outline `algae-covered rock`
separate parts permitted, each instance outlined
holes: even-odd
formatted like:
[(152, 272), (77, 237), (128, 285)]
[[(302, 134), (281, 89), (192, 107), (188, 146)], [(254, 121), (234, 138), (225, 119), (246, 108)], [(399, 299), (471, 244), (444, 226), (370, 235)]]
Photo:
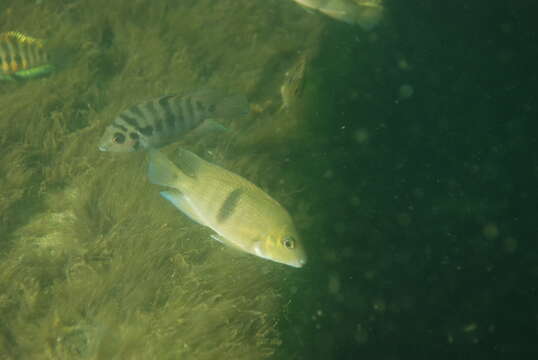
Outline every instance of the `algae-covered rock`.
[(286, 72), (304, 51), (317, 49), (323, 29), (319, 18), (309, 16), (290, 2), (253, 2), (248, 0), (198, 1), (71, 1), (49, 0), (40, 2), (4, 1), (0, 7), (0, 31), (16, 30), (47, 39), (51, 58), (62, 65), (49, 77), (21, 83), (4, 83), (0, 89), (0, 235), (0, 358), (57, 358), (260, 359), (270, 357), (283, 341), (278, 326), (285, 303), (290, 301), (287, 289), (299, 270), (236, 252), (208, 238), (211, 233), (192, 222), (158, 196), (158, 190), (147, 182), (145, 154), (111, 154), (98, 152), (97, 143), (101, 133), (119, 111), (138, 102), (160, 95), (203, 88), (223, 88), (246, 94), (253, 111), (246, 119), (232, 119), (224, 125), (232, 131), (226, 134), (195, 135), (164, 150), (168, 154), (181, 145), (248, 178), (264, 188), (288, 208), (295, 209), (293, 194), (301, 185), (285, 163), (286, 150), (296, 138), (307, 136), (307, 122), (301, 117), (310, 91), (288, 111), (278, 113), (281, 103), (279, 90)]

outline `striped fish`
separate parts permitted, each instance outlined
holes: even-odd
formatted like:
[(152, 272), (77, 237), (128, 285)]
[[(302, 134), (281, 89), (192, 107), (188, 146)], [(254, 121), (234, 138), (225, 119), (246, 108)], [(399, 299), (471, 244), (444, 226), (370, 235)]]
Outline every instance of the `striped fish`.
[(19, 32), (11, 31), (0, 34), (0, 79), (4, 80), (27, 79), (47, 74), (51, 72), (54, 68), (49, 62), (48, 54), (44, 49), (43, 41), (25, 35)]
[(307, 257), (290, 215), (282, 206), (262, 190), (247, 180), (223, 168), (208, 162), (186, 150), (180, 149), (179, 154), (174, 163), (157, 150), (151, 149), (149, 153), (149, 166), (148, 173), (150, 182), (170, 188), (159, 193), (182, 212), (194, 221), (213, 230), (216, 234), (211, 237), (222, 243), (259, 257), (295, 267), (301, 267), (307, 263)]
[(121, 112), (106, 129), (100, 141), (99, 150), (113, 152), (131, 152), (161, 147), (177, 140), (185, 134), (201, 125), (205, 120), (217, 118), (228, 118), (247, 115), (249, 107), (246, 97), (241, 95), (224, 96), (220, 91), (212, 90), (203, 90), (183, 95), (167, 95), (135, 105)]

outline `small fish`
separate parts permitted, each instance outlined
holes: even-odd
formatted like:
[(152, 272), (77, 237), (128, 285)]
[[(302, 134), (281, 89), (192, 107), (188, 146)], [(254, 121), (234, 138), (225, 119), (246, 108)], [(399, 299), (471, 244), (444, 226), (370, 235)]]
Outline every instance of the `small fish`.
[(178, 167), (157, 150), (152, 149), (149, 153), (149, 179), (151, 183), (173, 188), (160, 194), (191, 219), (200, 224), (210, 228), (216, 233), (213, 238), (225, 244), (266, 259), (296, 267), (302, 267), (306, 262), (306, 255), (290, 216), (282, 206), (259, 188), (245, 179), (225, 169), (206, 161), (186, 150), (179, 150)]
[(304, 88), (305, 80), (306, 65), (309, 57), (307, 54), (302, 54), (299, 58), (293, 65), (285, 74), (284, 81), (280, 88), (280, 92), (282, 100), (282, 105), (280, 110), (288, 109), (292, 103), (298, 99), (302, 94)]
[(53, 71), (54, 67), (49, 61), (48, 55), (44, 49), (43, 41), (25, 35), (19, 32), (11, 31), (0, 34), (0, 80), (8, 80), (27, 79), (45, 75)]
[(217, 118), (228, 118), (246, 115), (249, 109), (248, 101), (244, 95), (223, 96), (220, 91), (212, 90), (204, 90), (184, 95), (167, 95), (135, 105), (121, 112), (106, 129), (100, 141), (99, 150), (114, 152), (131, 152), (161, 147), (177, 140), (188, 132), (200, 126), (205, 120)]
[(383, 15), (383, 0), (292, 0), (308, 9), (316, 10), (334, 19), (348, 23), (348, 24), (357, 25), (368, 31), (373, 29), (381, 20)]

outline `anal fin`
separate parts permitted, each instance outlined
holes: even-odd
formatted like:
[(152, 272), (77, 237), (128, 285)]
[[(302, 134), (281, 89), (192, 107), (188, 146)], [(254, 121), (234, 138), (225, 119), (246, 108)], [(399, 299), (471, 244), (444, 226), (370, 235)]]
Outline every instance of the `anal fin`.
[(160, 193), (162, 197), (169, 201), (179, 210), (186, 215), (192, 220), (202, 225), (207, 226), (202, 219), (197, 213), (196, 211), (191, 205), (187, 197), (185, 197), (181, 192), (174, 190), (169, 191), (161, 191)]

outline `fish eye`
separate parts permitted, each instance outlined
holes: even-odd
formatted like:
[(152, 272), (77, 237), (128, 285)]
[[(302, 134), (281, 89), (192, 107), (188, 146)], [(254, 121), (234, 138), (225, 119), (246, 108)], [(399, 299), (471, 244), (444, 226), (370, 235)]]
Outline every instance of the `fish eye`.
[(292, 236), (287, 236), (283, 238), (282, 243), (287, 249), (293, 249), (295, 246), (295, 241)]
[(113, 142), (116, 143), (121, 144), (125, 142), (125, 135), (121, 133), (115, 133), (113, 138)]

